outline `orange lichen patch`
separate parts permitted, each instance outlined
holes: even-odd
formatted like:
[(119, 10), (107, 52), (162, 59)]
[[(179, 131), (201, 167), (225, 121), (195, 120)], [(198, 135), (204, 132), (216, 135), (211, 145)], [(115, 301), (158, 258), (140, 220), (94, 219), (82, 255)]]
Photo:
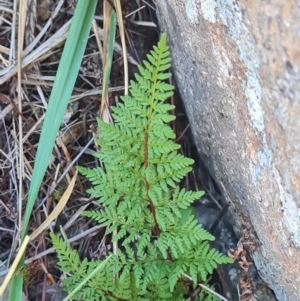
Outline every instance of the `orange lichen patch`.
[(252, 141), (248, 141), (247, 143), (246, 141), (246, 149), (248, 154), (249, 154), (252, 161), (254, 165), (257, 165), (258, 163), (257, 148), (255, 147), (254, 146)]
[(300, 178), (299, 172), (298, 174), (295, 170), (291, 170), (290, 173), (290, 175), (291, 183), (294, 189), (298, 191), (300, 190), (300, 181), (299, 176)]

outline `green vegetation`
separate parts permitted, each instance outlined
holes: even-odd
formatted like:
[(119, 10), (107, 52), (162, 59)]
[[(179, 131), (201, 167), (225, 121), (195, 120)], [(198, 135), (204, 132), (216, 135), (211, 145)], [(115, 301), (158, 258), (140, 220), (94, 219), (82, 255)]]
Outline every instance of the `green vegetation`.
[[(168, 123), (176, 118), (168, 113), (175, 107), (164, 102), (172, 95), (173, 87), (164, 81), (172, 75), (166, 71), (170, 68), (170, 58), (165, 34), (157, 44), (139, 68), (140, 75), (135, 76), (136, 81), (131, 82), (130, 95), (122, 97), (123, 102), (117, 107), (112, 108), (115, 125), (108, 124), (99, 119), (99, 135), (97, 142), (101, 150), (96, 155), (104, 165), (104, 169), (100, 168), (91, 169), (79, 167), (79, 171), (91, 181), (93, 186), (88, 192), (98, 200), (102, 207), (101, 211), (88, 211), (83, 214), (107, 227), (106, 235), (112, 234), (112, 240), (118, 243), (118, 248), (115, 254), (111, 254), (104, 260), (96, 261), (80, 260), (78, 253), (69, 246), (63, 239), (51, 234), (53, 244), (58, 254), (61, 271), (66, 272), (68, 276), (63, 282), (64, 288), (72, 293), (73, 298), (80, 300), (188, 300), (219, 300), (216, 296), (202, 289), (192, 299), (189, 293), (199, 283), (206, 283), (208, 276), (218, 264), (229, 263), (233, 261), (210, 247), (209, 242), (215, 238), (199, 225), (193, 214), (189, 214), (192, 203), (203, 195), (203, 192), (192, 192), (179, 188), (179, 182), (190, 171), (193, 160), (185, 157), (177, 152), (180, 146), (173, 142), (175, 135)], [(189, 280), (186, 275), (190, 276), (193, 281)]]
[[(64, 48), (49, 101), (39, 142), (31, 181), (27, 201), (21, 232), (21, 244), (27, 234), (28, 226), (34, 205), (51, 156), (57, 133), (63, 119), (70, 97), (72, 93), (85, 50), (97, 2), (97, 0), (79, 0), (75, 12)], [(10, 291), (9, 301), (22, 300), (23, 276), (15, 275), (12, 280), (12, 285)], [(24, 260), (22, 260), (19, 267), (21, 268)]]

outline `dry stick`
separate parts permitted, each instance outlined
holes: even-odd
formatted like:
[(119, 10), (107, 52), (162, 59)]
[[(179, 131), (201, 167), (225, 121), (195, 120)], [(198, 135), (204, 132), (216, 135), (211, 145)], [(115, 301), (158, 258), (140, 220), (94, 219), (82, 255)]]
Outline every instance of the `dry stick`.
[(2, 52), (6, 51), (5, 55), (6, 54), (10, 54), (8, 53), (10, 52), (5, 50), (9, 50), (8, 49), (0, 45), (0, 59), (5, 67), (9, 66), (9, 61), (2, 56), (1, 52)]
[[(77, 95), (71, 96), (70, 101), (70, 103), (74, 102), (85, 97), (90, 96), (95, 96), (102, 95), (102, 90), (99, 89), (99, 88), (96, 88), (89, 90)], [(123, 86), (119, 86), (117, 87), (108, 88), (107, 92), (113, 92), (125, 90)]]
[[(8, 8), (10, 7), (2, 6), (1, 4), (0, 9), (1, 12), (6, 12), (12, 14), (14, 13), (13, 9)], [(5, 21), (7, 21), (6, 19)]]
[(6, 159), (3, 164), (2, 167), (2, 168), (6, 167), (4, 168), (9, 167), (5, 165), (7, 160), (8, 161), (11, 163), (12, 163), (12, 159), (1, 149), (0, 148), (0, 152)]
[(217, 206), (221, 209), (223, 208), (220, 204), (216, 199), (212, 193), (210, 192), (209, 188), (205, 186), (204, 189), (205, 187), (205, 192), (207, 193)]
[(104, 60), (103, 55), (103, 48), (101, 43), (101, 39), (100, 38), (97, 24), (95, 19), (93, 19), (92, 23), (92, 27), (94, 32), (97, 44), (99, 51), (102, 64), (103, 64)]
[[(0, 230), (5, 232), (9, 232), (14, 234), (15, 232), (15, 231), (8, 228), (6, 228), (0, 227)], [(1, 259), (5, 257), (9, 254), (10, 250), (7, 250), (1, 253)]]
[(113, 14), (113, 10), (112, 6), (113, 4), (109, 1), (111, 0), (104, 0), (103, 5), (103, 52), (102, 63), (103, 73), (102, 88), (104, 92), (102, 94), (100, 108), (100, 117), (104, 120), (102, 121), (106, 122), (103, 117), (105, 107), (107, 107), (107, 99), (108, 95), (107, 91), (109, 78), (107, 78), (107, 65), (108, 63), (106, 59), (108, 54), (108, 49), (109, 35), (111, 34), (111, 30), (110, 25)]
[(125, 32), (127, 38), (128, 44), (129, 42), (130, 47), (138, 61), (137, 65), (140, 65), (141, 63), (141, 61), (138, 54), (136, 49), (133, 44), (131, 39), (130, 39), (128, 31)]
[(156, 28), (157, 26), (154, 22), (148, 21), (136, 21), (134, 20), (130, 22), (136, 25), (148, 27), (152, 27)]
[(15, 49), (16, 33), (16, 29), (17, 25), (16, 24), (17, 18), (18, 4), (18, 0), (14, 0), (13, 7), (13, 14), (12, 29), (10, 42), (10, 47), (9, 60), (11, 61), (15, 61), (15, 53), (16, 53)]
[(183, 136), (189, 128), (190, 126), (190, 125), (189, 123), (181, 133), (177, 139), (176, 140), (177, 143)]
[(147, 1), (143, 0), (141, 1), (143, 2), (147, 5), (152, 9), (155, 11), (156, 11), (156, 8), (148, 3)]
[(133, 15), (134, 14), (138, 12), (147, 6), (144, 6), (146, 5), (142, 6), (131, 12), (127, 14), (124, 18), (128, 18), (128, 17)]
[[(114, 47), (114, 51), (115, 51), (120, 54), (121, 53), (123, 53), (123, 47), (116, 41), (115, 40)], [(127, 58), (128, 62), (129, 62), (134, 65), (138, 65), (138, 63), (128, 52), (127, 54)], [(103, 40), (103, 29), (97, 26), (97, 32), (99, 36), (100, 39)], [(93, 31), (95, 31), (95, 28), (93, 24)], [(100, 55), (103, 56), (103, 53), (101, 55), (101, 51), (104, 52), (101, 50), (100, 50)], [(96, 31), (95, 34), (96, 36)], [(96, 20), (96, 17), (95, 18)], [(97, 43), (98, 45), (98, 42)], [(101, 47), (102, 49), (102, 46)]]
[(215, 219), (209, 230), (210, 233), (213, 234), (215, 230), (222, 218), (225, 214), (230, 205), (231, 204), (225, 203)]
[(62, 229), (66, 230), (72, 226), (73, 224), (74, 226), (74, 224), (77, 219), (81, 214), (81, 213), (91, 204), (87, 203), (81, 206), (80, 207), (74, 214), (73, 213), (71, 217)]
[(8, 208), (8, 206), (3, 202), (1, 198), (0, 199), (0, 205), (2, 205), (7, 212), (8, 216), (12, 215), (12, 212), (10, 208)]
[(117, 13), (119, 26), (120, 34), (122, 45), (123, 50), (124, 70), (124, 81), (125, 91), (125, 95), (128, 95), (129, 84), (128, 73), (128, 66), (127, 51), (125, 37), (125, 31), (123, 21), (122, 11), (121, 7), (120, 0), (115, 0), (115, 6)]
[[(142, 20), (142, 15), (141, 11), (138, 11), (138, 19)], [(141, 5), (140, 0), (136, 0), (137, 7), (140, 7)]]
[[(43, 104), (45, 109), (47, 108), (48, 104), (46, 100), (43, 92), (40, 86), (41, 85), (36, 85), (37, 91)], [(38, 118), (38, 116), (35, 117)]]
[(25, 26), (25, 47), (26, 47), (33, 41), (34, 37), (35, 30), (37, 19), (37, 0), (26, 0), (26, 7)]
[[(11, 54), (10, 53), (10, 52), (9, 48), (6, 47), (2, 45), (0, 45), (0, 53), (7, 55)], [(6, 65), (6, 68), (9, 64), (9, 62), (6, 58), (5, 60), (1, 54), (1, 59), (4, 65)]]
[(27, 140), (31, 134), (36, 133), (36, 131), (38, 127), (42, 122), (44, 119), (45, 115), (42, 115), (32, 127), (28, 132), (23, 138), (22, 142), (23, 144), (26, 140), (27, 142)]
[(241, 298), (239, 286), (237, 283), (237, 289), (239, 300), (240, 301), (241, 301)]
[(21, 229), (22, 221), (22, 205), (23, 183), (24, 166), (23, 153), (23, 144), (22, 140), (23, 135), (22, 118), (22, 87), (21, 83), (22, 73), (22, 66), (21, 68), (22, 60), (22, 54), (24, 38), (24, 29), (26, 16), (27, 0), (25, 0), (20, 2), (19, 7), (19, 20), (18, 25), (19, 23), (18, 32), (18, 75), (17, 79), (18, 85), (18, 108), (19, 112), (18, 117), (19, 126), (18, 124), (19, 134), (19, 185), (18, 200), (19, 210), (18, 208), (19, 214), (19, 230)]

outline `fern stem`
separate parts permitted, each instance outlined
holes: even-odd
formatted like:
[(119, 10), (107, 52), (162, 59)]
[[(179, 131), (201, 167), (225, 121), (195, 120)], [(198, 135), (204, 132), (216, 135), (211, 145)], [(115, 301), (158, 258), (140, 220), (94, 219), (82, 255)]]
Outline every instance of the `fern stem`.
[[(154, 227), (152, 231), (153, 231), (156, 236), (159, 236), (160, 232), (161, 233), (157, 220), (156, 215), (155, 208), (151, 199), (149, 198), (148, 197), (148, 201), (150, 208), (152, 215), (153, 213), (154, 223)], [(146, 191), (148, 192), (150, 187), (148, 181), (146, 181)]]
[[(148, 160), (148, 155), (149, 149), (148, 151), (149, 139), (149, 134), (151, 119), (155, 97), (155, 93), (157, 86), (157, 80), (159, 71), (157, 67), (161, 65), (161, 52), (159, 58), (160, 59), (158, 59), (153, 77), (153, 84), (151, 93), (150, 110), (149, 114), (147, 117), (147, 123), (145, 133), (144, 157), (144, 164), (145, 168), (147, 168), (149, 163)], [(148, 202), (150, 206), (150, 209), (153, 215), (155, 224), (153, 231), (156, 236), (160, 236), (158, 235), (162, 232), (161, 231), (158, 224), (156, 216), (155, 208), (151, 199), (149, 197)], [(146, 181), (146, 191), (148, 192), (150, 188), (148, 181)]]

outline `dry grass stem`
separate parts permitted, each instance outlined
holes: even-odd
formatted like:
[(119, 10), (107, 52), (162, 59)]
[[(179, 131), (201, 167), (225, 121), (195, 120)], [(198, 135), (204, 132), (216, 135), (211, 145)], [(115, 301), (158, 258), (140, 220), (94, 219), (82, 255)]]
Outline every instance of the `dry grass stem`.
[(37, 0), (26, 0), (23, 5), (26, 7), (25, 30), (25, 47), (27, 46), (33, 41), (37, 18)]
[[(22, 68), (24, 68), (31, 64), (36, 63), (43, 59), (44, 60), (52, 54), (50, 50), (53, 48), (58, 47), (66, 39), (71, 22), (70, 20), (50, 38), (37, 48), (25, 57), (23, 58), (22, 63)], [(16, 74), (18, 70), (16, 63), (0, 71), (0, 85), (3, 84)]]
[(138, 21), (131, 21), (132, 23), (136, 25), (148, 27), (152, 27), (156, 28), (157, 26), (154, 22)]
[(18, 209), (19, 215), (19, 229), (21, 228), (22, 222), (22, 215), (23, 193), (23, 177), (24, 173), (23, 144), (23, 137), (22, 114), (22, 107), (23, 91), (21, 83), (22, 73), (22, 66), (21, 68), (22, 60), (22, 53), (24, 41), (24, 33), (25, 23), (27, 8), (27, 0), (23, 0), (19, 5), (18, 40), (18, 59), (17, 63), (18, 73), (17, 77), (18, 85), (18, 108), (19, 112), (18, 116), (19, 134), (19, 188), (18, 199), (19, 211)]
[(144, 6), (142, 6), (131, 12), (124, 17), (124, 18), (128, 18), (128, 17), (133, 15), (134, 14), (138, 12), (144, 8), (145, 8), (145, 4)]
[(56, 17), (60, 10), (60, 9), (64, 2), (64, 0), (60, 0), (55, 7), (54, 11), (52, 12), (51, 16), (44, 26), (42, 30), (40, 32), (26, 48), (24, 51), (24, 56), (28, 55), (34, 48), (45, 34), (53, 22), (52, 20)]
[(152, 9), (152, 10), (156, 11), (156, 8), (150, 4), (146, 1), (144, 0), (140, 0)]
[(128, 69), (128, 64), (127, 51), (125, 35), (125, 30), (123, 22), (122, 10), (120, 0), (116, 0), (114, 1), (118, 19), (119, 29), (122, 45), (123, 54), (124, 78), (124, 88), (125, 86), (124, 93), (126, 95), (128, 95), (129, 86)]

